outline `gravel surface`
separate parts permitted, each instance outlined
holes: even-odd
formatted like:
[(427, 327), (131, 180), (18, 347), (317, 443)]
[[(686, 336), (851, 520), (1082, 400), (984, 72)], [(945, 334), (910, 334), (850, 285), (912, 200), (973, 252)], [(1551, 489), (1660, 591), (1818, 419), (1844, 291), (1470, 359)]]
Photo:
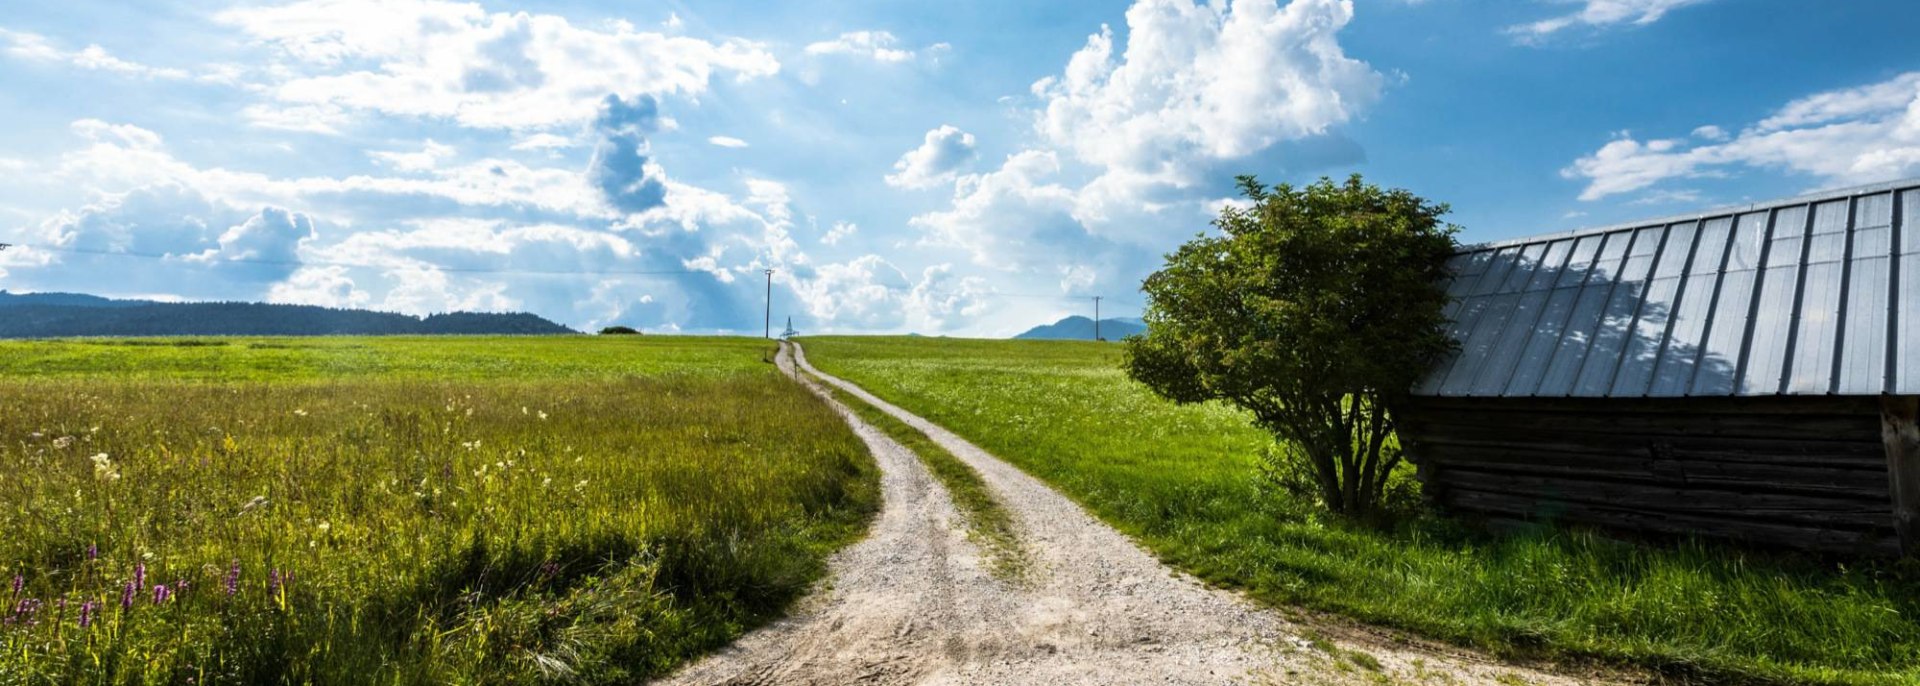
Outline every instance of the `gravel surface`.
[[(1559, 684), (1593, 683), (1593, 678), (1566, 676), (1506, 665), (1479, 656), (1333, 626), (1307, 627), (1231, 592), (1210, 588), (1161, 564), (1152, 555), (1041, 482), (938, 426), (845, 382), (820, 373), (820, 377), (915, 427), (976, 469), (1014, 518), (1031, 569), (1017, 580), (992, 577), (979, 549), (967, 539), (958, 510), (914, 455), (813, 387), (838, 410), (873, 452), (880, 468), (884, 504), (868, 537), (833, 556), (830, 578), (791, 614), (665, 680), (674, 684), (1001, 684), (1452, 683)], [(795, 365), (813, 372), (796, 345), (783, 344), (779, 365), (791, 375)]]

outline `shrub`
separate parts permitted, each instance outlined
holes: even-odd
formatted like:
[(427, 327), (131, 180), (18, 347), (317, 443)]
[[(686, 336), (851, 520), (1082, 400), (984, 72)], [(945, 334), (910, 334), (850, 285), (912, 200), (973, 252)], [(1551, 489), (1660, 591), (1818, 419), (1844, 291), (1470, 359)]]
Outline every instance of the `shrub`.
[(1448, 210), (1403, 190), (1383, 190), (1354, 176), (1342, 185), (1326, 179), (1306, 187), (1266, 187), (1250, 176), (1239, 177), (1250, 207), (1225, 207), (1214, 223), (1221, 235), (1200, 235), (1168, 256), (1166, 266), (1145, 280), (1147, 333), (1128, 338), (1124, 363), (1129, 375), (1177, 403), (1224, 401), (1250, 411), (1256, 424), (1290, 446), (1285, 454), (1308, 465), (1321, 500), (1332, 512), (1373, 515), (1401, 454), (1393, 437), (1391, 409), (1452, 343), (1444, 332), (1444, 262), (1455, 251), (1454, 227), (1438, 220)]

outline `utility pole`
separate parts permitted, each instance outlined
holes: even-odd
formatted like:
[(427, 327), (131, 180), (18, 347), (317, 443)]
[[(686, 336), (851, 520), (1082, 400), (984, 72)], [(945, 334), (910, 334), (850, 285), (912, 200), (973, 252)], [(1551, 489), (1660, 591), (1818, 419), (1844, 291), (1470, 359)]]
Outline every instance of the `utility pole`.
[(1097, 342), (1103, 340), (1100, 335), (1100, 306), (1101, 296), (1094, 296), (1093, 299), (1095, 308), (1094, 329), (1094, 340)]
[(764, 332), (763, 337), (770, 339), (771, 337), (770, 329), (771, 305), (771, 278), (776, 270), (769, 268), (764, 270), (767, 278), (766, 310), (764, 324)]

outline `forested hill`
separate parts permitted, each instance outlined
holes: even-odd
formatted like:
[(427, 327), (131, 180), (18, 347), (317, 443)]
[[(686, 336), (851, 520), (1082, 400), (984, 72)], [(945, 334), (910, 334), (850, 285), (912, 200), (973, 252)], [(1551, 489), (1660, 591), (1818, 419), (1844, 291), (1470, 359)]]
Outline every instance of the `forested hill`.
[(116, 300), (66, 293), (11, 294), (0, 290), (0, 338), (92, 336), (279, 335), (563, 334), (573, 330), (529, 313), (481, 313), (459, 312), (419, 317), (395, 313), (301, 305), (231, 302), (172, 303), (140, 300)]

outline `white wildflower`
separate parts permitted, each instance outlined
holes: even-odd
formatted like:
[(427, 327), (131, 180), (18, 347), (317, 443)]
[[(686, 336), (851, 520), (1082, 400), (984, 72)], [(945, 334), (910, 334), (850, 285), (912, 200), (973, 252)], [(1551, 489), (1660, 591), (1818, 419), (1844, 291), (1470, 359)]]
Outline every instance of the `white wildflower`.
[(241, 509), (242, 512), (249, 511), (267, 505), (268, 499), (263, 495), (255, 495), (249, 502), (245, 503)]
[(106, 453), (99, 453), (90, 458), (93, 463), (95, 478), (105, 481), (114, 481), (121, 478), (117, 468)]
[(548, 419), (549, 415), (544, 411), (538, 411), (537, 416), (543, 421)]
[(296, 416), (305, 417), (309, 414), (306, 410), (300, 408), (296, 408), (293, 412)]
[(325, 534), (329, 532), (331, 527), (330, 522), (324, 520), (317, 525), (318, 530), (321, 534)]
[(54, 439), (52, 444), (55, 449), (65, 449), (69, 447), (73, 444), (74, 440), (73, 436), (64, 436)]

